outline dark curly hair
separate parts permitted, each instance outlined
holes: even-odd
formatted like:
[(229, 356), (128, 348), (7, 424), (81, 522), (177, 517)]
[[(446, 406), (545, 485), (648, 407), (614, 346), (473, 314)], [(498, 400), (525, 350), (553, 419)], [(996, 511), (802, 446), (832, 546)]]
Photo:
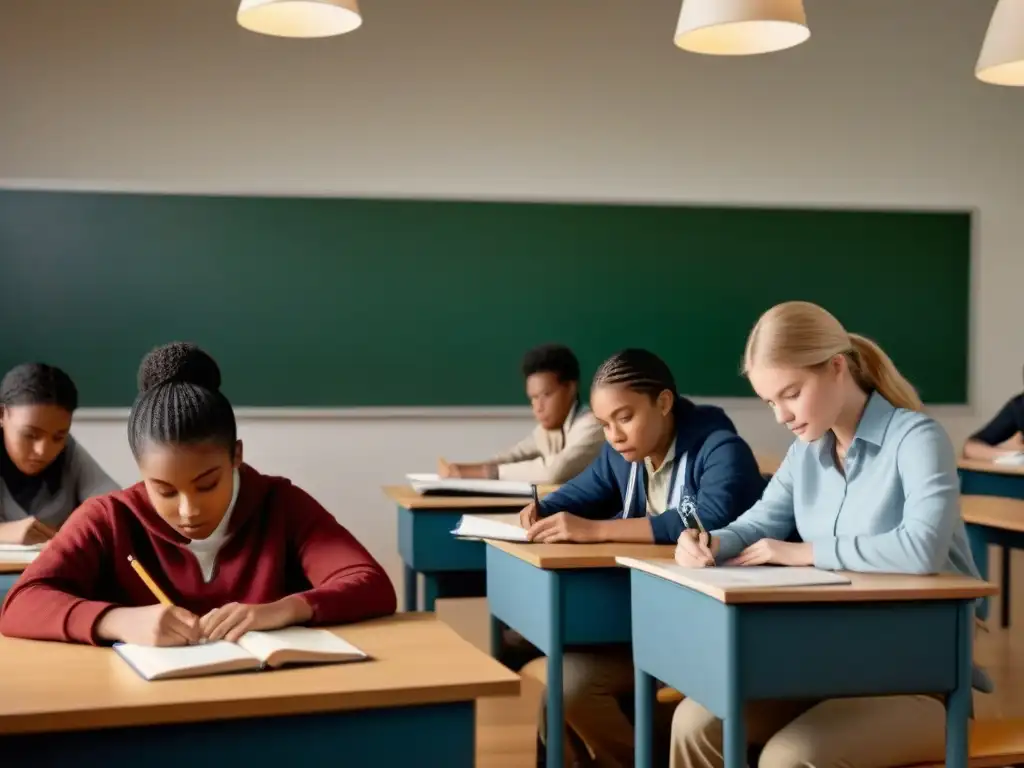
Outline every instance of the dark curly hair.
[(218, 364), (206, 353), (191, 343), (175, 342), (154, 349), (143, 359), (138, 372), (138, 395), (132, 407), (128, 422), (129, 443), (134, 456), (138, 459), (146, 442), (161, 444), (188, 444), (212, 441), (234, 453), (237, 437), (237, 428), (232, 405), (220, 391), (221, 376)]
[(521, 366), (524, 379), (536, 373), (553, 373), (560, 383), (578, 382), (580, 378), (580, 365), (574, 353), (567, 346), (556, 344), (546, 344), (529, 350), (524, 357)]

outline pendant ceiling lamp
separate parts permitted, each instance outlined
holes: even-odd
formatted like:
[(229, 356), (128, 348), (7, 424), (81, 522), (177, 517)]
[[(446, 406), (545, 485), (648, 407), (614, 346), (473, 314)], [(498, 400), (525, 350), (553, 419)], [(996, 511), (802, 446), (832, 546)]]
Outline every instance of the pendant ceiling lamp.
[(810, 36), (802, 0), (683, 0), (674, 41), (679, 48), (696, 53), (716, 55), (753, 55), (778, 51), (793, 47), (807, 40)]
[(358, 28), (362, 22), (357, 0), (241, 0), (236, 19), (239, 25), (248, 30), (267, 35), (292, 38), (317, 38), (345, 34)]
[(977, 79), (990, 84), (1009, 86), (1024, 86), (1024, 0), (1000, 0), (996, 6), (988, 28), (976, 66), (975, 72)]

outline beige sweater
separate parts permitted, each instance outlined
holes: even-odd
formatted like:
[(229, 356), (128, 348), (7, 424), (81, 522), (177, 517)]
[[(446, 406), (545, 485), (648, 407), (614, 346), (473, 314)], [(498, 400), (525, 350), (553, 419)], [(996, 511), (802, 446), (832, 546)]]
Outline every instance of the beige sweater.
[(507, 451), (491, 459), (491, 463), (498, 465), (498, 479), (531, 482), (541, 484), (560, 484), (572, 479), (590, 464), (598, 455), (604, 442), (603, 429), (588, 409), (578, 410), (574, 407), (570, 412), (562, 428), (549, 431), (538, 425), (530, 435)]

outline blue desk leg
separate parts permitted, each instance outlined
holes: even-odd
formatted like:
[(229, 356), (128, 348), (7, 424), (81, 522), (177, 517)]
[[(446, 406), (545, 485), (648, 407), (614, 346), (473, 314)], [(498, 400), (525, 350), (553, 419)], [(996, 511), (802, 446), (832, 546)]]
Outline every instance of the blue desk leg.
[(439, 596), (440, 591), (438, 577), (430, 573), (423, 573), (424, 583), (424, 610), (428, 612), (435, 612), (436, 602)]
[(972, 677), (973, 603), (963, 602), (958, 608), (957, 625), (957, 672), (956, 687), (948, 696), (946, 702), (946, 758), (945, 763), (947, 768), (968, 768), (969, 752), (969, 732), (968, 725), (972, 704), (971, 675)]
[(653, 677), (635, 666), (635, 715), (634, 719), (635, 747), (635, 768), (650, 768), (653, 761), (653, 713), (655, 693)]
[(548, 579), (550, 592), (549, 601), (548, 633), (547, 680), (546, 688), (547, 704), (547, 767), (552, 768), (563, 768), (564, 751), (563, 746), (564, 731), (563, 698), (563, 627), (561, 603), (562, 584), (559, 572), (553, 572), (554, 578)]
[(403, 608), (405, 612), (416, 612), (418, 605), (418, 574), (410, 565), (404, 564)]
[(726, 768), (745, 768), (747, 761), (747, 749), (744, 712), (744, 702), (740, 671), (740, 646), (738, 609), (734, 606), (726, 606), (725, 621), (725, 676), (726, 688), (724, 692), (726, 713), (723, 719), (723, 734), (724, 760)]
[(1010, 626), (1010, 601), (1012, 579), (1011, 574), (1011, 564), (1012, 550), (1006, 546), (1001, 547), (1002, 554), (1001, 575), (1001, 593), (1000, 597), (1001, 605), (1001, 627), (1005, 629)]

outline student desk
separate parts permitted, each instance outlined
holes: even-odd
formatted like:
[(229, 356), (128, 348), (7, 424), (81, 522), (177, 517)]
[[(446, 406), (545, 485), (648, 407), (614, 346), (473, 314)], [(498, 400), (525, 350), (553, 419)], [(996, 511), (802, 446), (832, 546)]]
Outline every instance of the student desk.
[(609, 543), (595, 544), (528, 544), (486, 540), (486, 580), (488, 605), (492, 620), (492, 646), (500, 635), (499, 620), (518, 632), (547, 655), (547, 765), (551, 768), (562, 768), (563, 754), (562, 657), (565, 646), (630, 642), (630, 608), (629, 571), (616, 565), (616, 556), (645, 558), (673, 556), (674, 545)]
[(959, 575), (914, 576), (847, 573), (852, 585), (775, 588), (714, 588), (674, 573), (672, 580), (645, 571), (646, 563), (630, 562), (633, 654), (636, 671), (636, 767), (649, 768), (652, 754), (652, 723), (655, 677), (697, 701), (724, 720), (724, 748), (726, 768), (744, 768), (748, 758), (743, 709), (745, 700), (927, 693), (948, 694), (946, 767), (967, 768), (975, 599), (995, 593), (995, 585)]
[[(958, 463), (962, 494), (977, 496), (993, 496), (1024, 500), (1024, 467), (998, 464), (992, 462), (967, 459), (960, 459)], [(988, 578), (988, 544), (1001, 544), (1003, 548), (1001, 578), (1001, 624), (1008, 628), (1011, 598), (1011, 547), (996, 539), (1004, 537), (983, 537), (981, 529), (969, 529), (969, 533), (973, 532), (971, 539), (971, 547), (977, 565), (983, 578)], [(986, 619), (988, 614), (988, 602), (986, 599), (981, 614)]]
[[(484, 546), (480, 541), (460, 540), (450, 534), (463, 514), (516, 513), (532, 501), (525, 497), (421, 495), (409, 486), (385, 486), (382, 491), (398, 506), (398, 549), (404, 565), (403, 609), (408, 612), (416, 611), (419, 603), (418, 574), (424, 576), (424, 610), (433, 612), (437, 598), (484, 596)], [(538, 486), (538, 495), (544, 497), (558, 486)]]
[(0, 754), (25, 756), (34, 765), (125, 765), (133, 763), (172, 768), (190, 765), (323, 765), (394, 766), (407, 765), (473, 768), (475, 757), (475, 699), (519, 694), (519, 678), (429, 614), (401, 614), (388, 618), (338, 628), (338, 633), (374, 657), (371, 661), (147, 683), (110, 649), (0, 638)]
[[(974, 559), (983, 578), (988, 572), (988, 545), (997, 545), (1003, 548), (1003, 562), (1008, 564), (1012, 549), (1024, 549), (1024, 500), (980, 495), (961, 495), (961, 514), (966, 525)], [(1004, 564), (1002, 577), (1001, 614), (1001, 623), (1004, 628), (1009, 626), (1010, 613), (1009, 592), (1009, 566)]]

